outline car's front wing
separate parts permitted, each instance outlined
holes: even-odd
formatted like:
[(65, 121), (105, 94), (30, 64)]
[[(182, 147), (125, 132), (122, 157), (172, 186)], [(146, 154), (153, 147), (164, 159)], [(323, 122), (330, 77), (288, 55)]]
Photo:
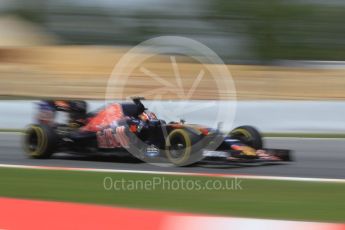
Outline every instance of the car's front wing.
[(280, 163), (292, 161), (292, 155), (290, 150), (284, 149), (264, 149), (255, 156), (248, 156), (244, 154), (240, 154), (236, 151), (227, 151), (215, 150), (217, 151), (204, 150), (202, 154), (202, 158), (201, 163), (216, 164), (242, 164), (264, 163), (262, 164), (271, 163), (269, 164), (276, 163)]

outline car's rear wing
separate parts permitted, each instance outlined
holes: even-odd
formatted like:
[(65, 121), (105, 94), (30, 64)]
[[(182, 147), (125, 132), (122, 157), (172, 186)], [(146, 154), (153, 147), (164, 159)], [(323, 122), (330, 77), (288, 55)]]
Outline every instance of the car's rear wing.
[(84, 116), (86, 114), (87, 110), (87, 104), (85, 101), (75, 100), (43, 100), (37, 103), (38, 109), (37, 113), (36, 114), (36, 119), (38, 123), (43, 124), (52, 125), (55, 121), (55, 116), (57, 111), (67, 112), (71, 116), (79, 115), (80, 114)]

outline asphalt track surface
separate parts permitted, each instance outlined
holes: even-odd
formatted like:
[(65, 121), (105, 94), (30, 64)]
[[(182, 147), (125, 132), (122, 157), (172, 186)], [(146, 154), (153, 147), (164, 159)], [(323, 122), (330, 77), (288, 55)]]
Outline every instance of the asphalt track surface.
[(191, 167), (162, 167), (138, 161), (128, 157), (110, 156), (95, 157), (70, 155), (61, 153), (53, 155), (51, 159), (30, 159), (26, 157), (22, 149), (21, 144), (22, 135), (18, 133), (0, 133), (0, 164), (15, 164), (20, 165), (72, 167), (107, 169), (161, 171), (188, 172), (199, 173), (232, 174), (262, 175), (267, 176), (304, 177), (313, 178), (326, 178), (345, 179), (345, 139), (315, 139), (293, 138), (272, 138), (264, 140), (267, 148), (284, 148), (293, 150), (294, 161), (288, 164), (272, 165), (248, 166), (207, 166), (199, 165)]

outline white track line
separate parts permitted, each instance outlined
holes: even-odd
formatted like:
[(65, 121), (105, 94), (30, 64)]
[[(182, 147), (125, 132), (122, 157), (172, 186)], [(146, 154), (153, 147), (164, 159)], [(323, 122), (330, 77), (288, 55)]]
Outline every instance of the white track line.
[(345, 183), (345, 179), (320, 178), (313, 178), (293, 177), (271, 176), (261, 176), (238, 174), (223, 174), (201, 173), (177, 172), (152, 171), (136, 170), (131, 170), (109, 169), (83, 168), (69, 167), (63, 167), (41, 166), (18, 165), (10, 164), (0, 164), (0, 167), (7, 168), (33, 169), (50, 170), (73, 171), (97, 172), (121, 173), (129, 173), (152, 174), (170, 175), (191, 176), (199, 176), (210, 177), (233, 178), (247, 179), (268, 180), (273, 180), (290, 181), (313, 182), (324, 182), (341, 183)]

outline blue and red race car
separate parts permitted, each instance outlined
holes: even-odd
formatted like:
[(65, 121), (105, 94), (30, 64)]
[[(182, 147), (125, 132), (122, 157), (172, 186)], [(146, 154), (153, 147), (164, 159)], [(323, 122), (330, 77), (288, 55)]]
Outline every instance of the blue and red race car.
[[(252, 126), (243, 126), (236, 128), (226, 135), (217, 129), (210, 128), (202, 125), (190, 124), (180, 121), (167, 122), (156, 117), (156, 115), (145, 108), (140, 97), (135, 97), (132, 102), (112, 103), (94, 112), (88, 113), (86, 101), (40, 101), (36, 124), (30, 125), (26, 131), (24, 144), (27, 154), (33, 158), (48, 158), (53, 154), (59, 152), (65, 152), (77, 154), (99, 154), (103, 152), (119, 154), (119, 150), (123, 150), (140, 159), (150, 162), (168, 162), (178, 166), (185, 166), (199, 162), (217, 164), (225, 164), (278, 163), (292, 160), (290, 150), (278, 149), (264, 149), (261, 134)], [(68, 121), (61, 124), (56, 121), (56, 114), (59, 110), (68, 114)]]

